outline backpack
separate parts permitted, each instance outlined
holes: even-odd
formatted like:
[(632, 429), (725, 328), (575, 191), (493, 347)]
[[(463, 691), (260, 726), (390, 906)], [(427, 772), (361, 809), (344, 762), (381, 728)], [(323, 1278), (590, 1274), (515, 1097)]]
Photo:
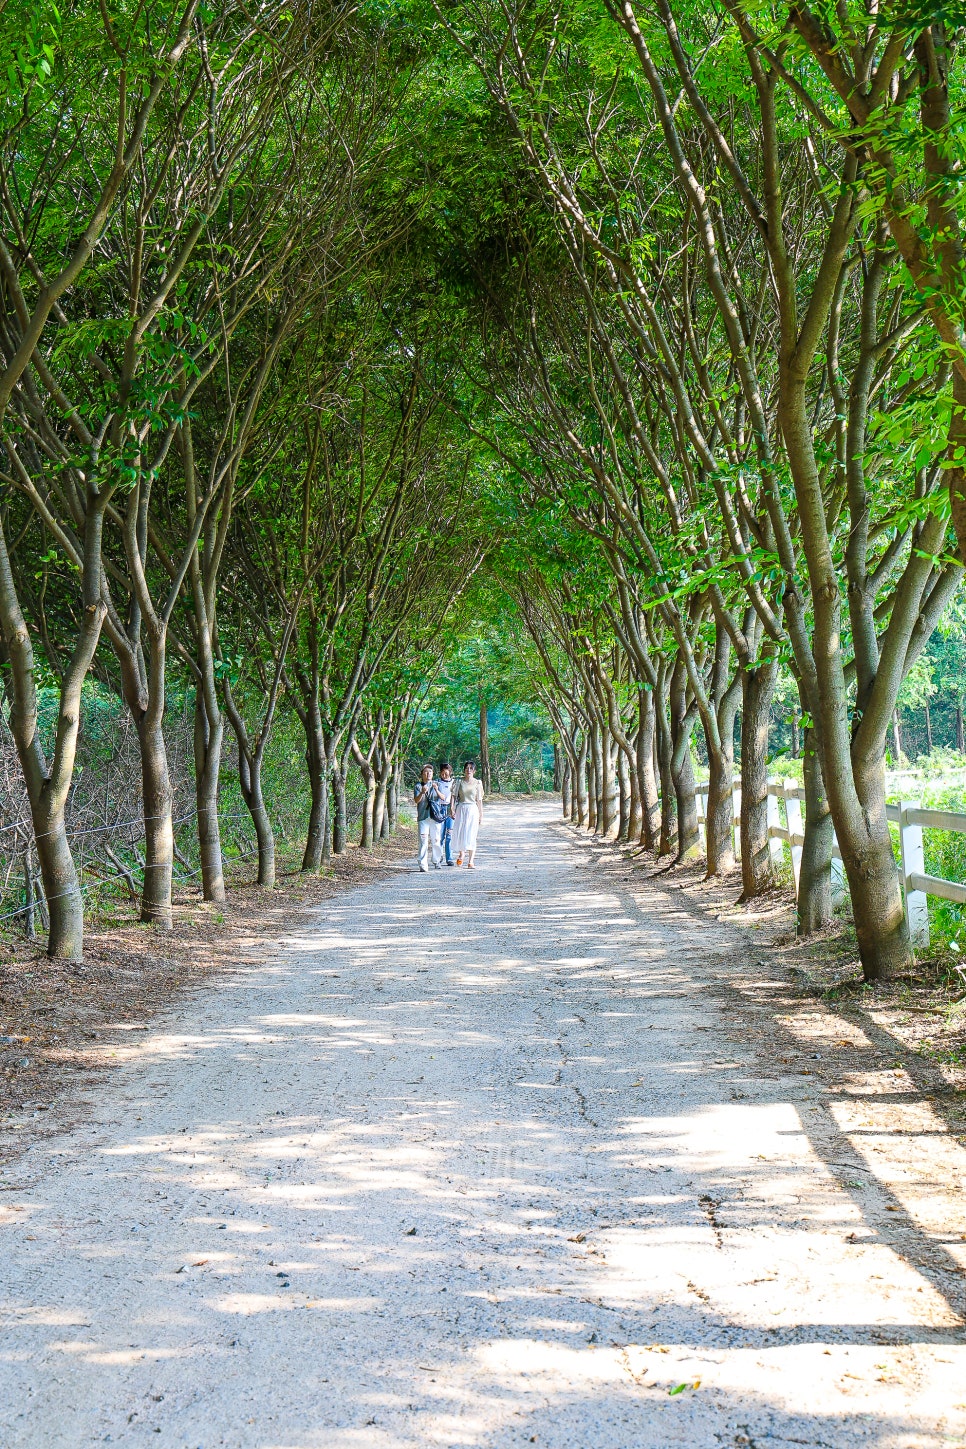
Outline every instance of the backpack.
[(434, 822), (442, 824), (446, 820), (449, 808), (448, 803), (443, 800), (435, 786), (430, 791), (428, 800), (430, 817)]

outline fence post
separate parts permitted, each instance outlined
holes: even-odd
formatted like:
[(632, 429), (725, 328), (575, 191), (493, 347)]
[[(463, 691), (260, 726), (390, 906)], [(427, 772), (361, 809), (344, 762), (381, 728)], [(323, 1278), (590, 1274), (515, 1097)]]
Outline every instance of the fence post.
[(780, 828), (781, 824), (777, 791), (778, 787), (769, 781), (768, 786), (766, 813), (768, 832), (768, 846), (770, 858), (773, 869), (779, 869), (783, 860), (783, 842), (771, 834), (772, 827)]
[(912, 947), (921, 949), (928, 947), (930, 940), (927, 897), (924, 892), (910, 889), (909, 878), (912, 874), (924, 874), (924, 860), (922, 826), (909, 822), (907, 813), (921, 807), (916, 802), (902, 801), (900, 805), (900, 831), (901, 863), (906, 920)]
[[(787, 827), (790, 835), (801, 835), (803, 831), (803, 823), (801, 802), (797, 797), (798, 786), (796, 781), (787, 778), (784, 783)], [(802, 849), (802, 844), (789, 841), (795, 894), (798, 895)]]

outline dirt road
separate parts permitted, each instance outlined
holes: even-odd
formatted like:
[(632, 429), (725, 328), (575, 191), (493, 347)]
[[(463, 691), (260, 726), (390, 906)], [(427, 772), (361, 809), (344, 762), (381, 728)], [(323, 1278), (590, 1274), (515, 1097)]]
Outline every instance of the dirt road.
[(129, 1059), (93, 1097), (87, 1124), (29, 1151), (1, 1199), (0, 1443), (4, 1448), (101, 1445), (331, 1449), (531, 1445), (552, 1449), (661, 1449), (665, 1446), (945, 1446), (966, 1444), (966, 1210), (954, 1184), (966, 1182), (966, 1158), (928, 1106), (896, 1091), (909, 1130), (880, 1132), (860, 1089), (824, 1087), (800, 1062), (783, 1067), (726, 987), (746, 948), (734, 929), (690, 914), (671, 893), (597, 857), (551, 824), (553, 806), (497, 805), (486, 814), (478, 872), (398, 870), (292, 922), (292, 935), (149, 1030), (118, 1037)]

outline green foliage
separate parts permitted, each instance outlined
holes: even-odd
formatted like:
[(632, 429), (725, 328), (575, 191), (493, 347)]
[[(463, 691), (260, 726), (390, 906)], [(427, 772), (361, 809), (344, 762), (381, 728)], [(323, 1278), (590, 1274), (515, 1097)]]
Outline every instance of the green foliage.
[(448, 760), (457, 772), (466, 758), (480, 763), (480, 709), (487, 710), (492, 786), (497, 791), (548, 789), (553, 785), (552, 725), (538, 694), (539, 660), (517, 612), (491, 574), (467, 600), (467, 617), (461, 629), (448, 635), (442, 668), (423, 700), (408, 750), (408, 771), (414, 778), (423, 762)]

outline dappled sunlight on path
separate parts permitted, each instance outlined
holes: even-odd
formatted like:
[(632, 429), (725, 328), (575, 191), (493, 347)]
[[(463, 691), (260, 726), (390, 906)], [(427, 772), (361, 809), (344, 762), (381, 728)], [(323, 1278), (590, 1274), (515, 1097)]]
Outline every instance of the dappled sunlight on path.
[[(302, 916), (261, 965), (248, 966), (118, 1053), (130, 1059), (105, 1088), (89, 1125), (26, 1155), (23, 1187), (0, 1198), (4, 1326), (0, 1352), (0, 1444), (254, 1446), (264, 1449), (535, 1445), (580, 1449), (723, 1445), (935, 1446), (966, 1443), (966, 1217), (962, 1201), (927, 1183), (913, 1147), (867, 1135), (859, 1096), (830, 1096), (802, 1075), (762, 1069), (750, 1023), (729, 1016), (707, 985), (740, 951), (732, 928), (689, 915), (659, 888), (603, 881), (582, 849), (547, 827), (554, 809), (530, 803), (489, 809), (478, 872), (395, 873)], [(909, 1140), (943, 1131), (925, 1101), (907, 1104)], [(966, 1180), (966, 1154), (947, 1138), (942, 1155), (953, 1179)]]

